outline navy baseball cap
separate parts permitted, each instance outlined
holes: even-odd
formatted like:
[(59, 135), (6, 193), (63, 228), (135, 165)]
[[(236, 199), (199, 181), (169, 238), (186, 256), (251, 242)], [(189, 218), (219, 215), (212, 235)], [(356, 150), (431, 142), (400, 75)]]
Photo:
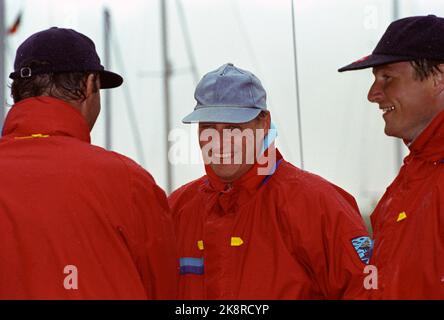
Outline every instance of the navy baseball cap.
[(434, 15), (428, 15), (426, 16), (413, 16), (397, 20), (391, 23), (377, 45), (372, 54), (358, 60), (338, 70), (339, 72), (363, 69), (391, 63), (416, 60), (417, 59), (444, 60), (444, 18), (438, 17)]
[(201, 122), (220, 123), (245, 123), (254, 119), (259, 115), (261, 111), (267, 110), (266, 99), (266, 92), (258, 78), (250, 72), (236, 67), (232, 64), (228, 63), (213, 71), (205, 75), (199, 83), (195, 91), (195, 97), (197, 104), (193, 112), (183, 119), (183, 123), (197, 123)]
[[(21, 44), (17, 50), (14, 66), (14, 71), (8, 76), (12, 79), (29, 78), (37, 74), (59, 73), (82, 72), (96, 72), (100, 75), (101, 89), (105, 89), (119, 87), (123, 82), (123, 78), (118, 74), (108, 71), (102, 66), (93, 41), (86, 36), (74, 30), (54, 27), (34, 34), (33, 34)], [(37, 67), (32, 65), (36, 60), (44, 64)]]

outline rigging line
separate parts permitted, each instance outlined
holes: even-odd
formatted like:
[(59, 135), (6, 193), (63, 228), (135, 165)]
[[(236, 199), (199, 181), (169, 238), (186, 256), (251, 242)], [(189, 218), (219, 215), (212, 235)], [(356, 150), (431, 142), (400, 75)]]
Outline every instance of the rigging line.
[(230, 2), (234, 17), (237, 23), (241, 36), (243, 39), (248, 53), (253, 63), (258, 71), (258, 73), (261, 73), (260, 66), (256, 55), (251, 42), (245, 25), (243, 21), (242, 17), (238, 4), (236, 0), (231, 0)]
[[(135, 114), (133, 102), (129, 86), (123, 86), (124, 99), (126, 102), (128, 110), (128, 114), (133, 134), (135, 140), (137, 155), (140, 163), (144, 168), (146, 164), (143, 150), (143, 146), (137, 122), (137, 118)], [(120, 46), (118, 42), (117, 35), (115, 31), (113, 24), (111, 27), (111, 34), (113, 39), (112, 44), (114, 46), (116, 59), (124, 75), (126, 74), (126, 71), (123, 58), (120, 50)]]
[[(162, 78), (164, 75), (164, 71), (142, 71), (137, 73), (138, 76), (144, 78)], [(171, 68), (171, 74), (176, 76), (180, 76), (185, 75), (190, 73), (191, 69), (192, 68), (186, 67), (188, 68)]]
[[(401, 139), (397, 139), (395, 143), (395, 173), (397, 173), (399, 169), (402, 166), (403, 162), (403, 153), (404, 145), (402, 140)], [(393, 13), (393, 20), (398, 20), (400, 17), (400, 2), (397, 0), (393, 0), (393, 9), (392, 7)]]
[(299, 87), (298, 64), (297, 56), (296, 35), (295, 19), (294, 8), (294, 0), (291, 0), (292, 24), (293, 42), (294, 64), (295, 85), (296, 93), (297, 110), (298, 118), (299, 147), (300, 155), (300, 166), (303, 171), (304, 169), (304, 160), (303, 149), (302, 126), (301, 114), (300, 101)]
[(199, 74), (197, 66), (193, 48), (191, 38), (183, 5), (181, 0), (176, 0), (176, 7), (178, 12), (179, 20), (183, 34), (187, 53), (189, 61), (191, 65), (190, 68), (193, 76), (194, 84), (197, 85), (199, 81)]

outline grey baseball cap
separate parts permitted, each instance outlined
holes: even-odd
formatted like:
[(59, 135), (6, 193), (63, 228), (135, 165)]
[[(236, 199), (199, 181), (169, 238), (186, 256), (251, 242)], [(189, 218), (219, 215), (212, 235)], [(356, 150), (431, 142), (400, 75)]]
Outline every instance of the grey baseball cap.
[(250, 72), (236, 67), (232, 63), (228, 63), (205, 75), (199, 83), (195, 92), (195, 97), (197, 104), (194, 111), (183, 119), (183, 123), (197, 123), (201, 122), (220, 123), (245, 123), (254, 119), (259, 115), (261, 111), (267, 110), (266, 99), (266, 92), (258, 78)]

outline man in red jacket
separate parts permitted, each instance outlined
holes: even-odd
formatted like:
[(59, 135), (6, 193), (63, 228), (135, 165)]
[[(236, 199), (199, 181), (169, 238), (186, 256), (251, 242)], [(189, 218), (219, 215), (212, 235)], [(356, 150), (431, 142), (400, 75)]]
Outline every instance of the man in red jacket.
[(266, 105), (266, 93), (258, 78), (248, 71), (227, 64), (203, 77), (195, 92), (197, 103), (196, 110), (184, 119), (184, 123), (198, 122), (201, 149), (205, 163), (206, 175), (182, 187), (173, 193), (169, 199), (172, 210), (180, 258), (179, 299), (321, 299), (366, 298), (366, 292), (363, 287), (364, 271), (370, 255), (371, 243), (353, 197), (338, 187), (317, 176), (301, 170), (286, 162), (274, 145), (276, 130), (271, 123), (271, 117)]
[(372, 262), (378, 269), (378, 288), (375, 296), (384, 299), (444, 299), (444, 212), (443, 208), (444, 190), (444, 19), (433, 15), (404, 18), (393, 22), (388, 28), (371, 55), (338, 70), (341, 71), (355, 70), (372, 67), (375, 79), (368, 94), (369, 101), (377, 104), (382, 111), (385, 122), (385, 134), (402, 139), (410, 150), (399, 173), (378, 204), (371, 217), (374, 233), (375, 246)]
[(151, 175), (130, 159), (90, 144), (90, 132), (100, 111), (100, 89), (119, 87), (124, 80), (118, 75), (104, 70), (92, 41), (84, 35), (69, 29), (52, 28), (32, 35), (18, 48), (12, 80), (12, 93), (15, 103), (7, 117), (0, 142), (0, 239), (0, 299), (175, 299), (176, 284), (176, 257), (172, 223), (165, 194), (155, 183)]

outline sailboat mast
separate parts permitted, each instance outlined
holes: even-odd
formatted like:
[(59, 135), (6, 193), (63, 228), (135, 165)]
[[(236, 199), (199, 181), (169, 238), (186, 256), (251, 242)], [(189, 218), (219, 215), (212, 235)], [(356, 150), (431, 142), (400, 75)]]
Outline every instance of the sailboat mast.
[[(104, 90), (104, 102), (105, 124), (105, 146), (107, 150), (112, 150), (112, 111), (111, 90)], [(110, 43), (111, 45), (111, 19), (109, 10), (106, 7), (104, 10), (104, 46), (104, 65), (107, 70), (111, 70)]]
[(300, 168), (304, 171), (304, 161), (303, 146), (302, 125), (302, 121), (300, 97), (299, 74), (298, 69), (297, 48), (296, 39), (296, 27), (294, 7), (294, 0), (291, 0), (291, 7), (292, 29), (293, 51), (294, 62), (294, 66), (295, 88), (297, 109), (298, 121), (298, 132), (299, 144), (300, 164)]
[(166, 190), (167, 194), (170, 194), (172, 190), (172, 172), (171, 164), (168, 157), (168, 153), (170, 149), (171, 143), (168, 139), (171, 127), (170, 112), (171, 103), (170, 98), (170, 89), (171, 67), (169, 59), (168, 42), (167, 15), (167, 7), (166, 0), (160, 0), (160, 11), (161, 23), (162, 53), (163, 75), (163, 89), (164, 111), (164, 124), (166, 143), (165, 157), (166, 171)]

